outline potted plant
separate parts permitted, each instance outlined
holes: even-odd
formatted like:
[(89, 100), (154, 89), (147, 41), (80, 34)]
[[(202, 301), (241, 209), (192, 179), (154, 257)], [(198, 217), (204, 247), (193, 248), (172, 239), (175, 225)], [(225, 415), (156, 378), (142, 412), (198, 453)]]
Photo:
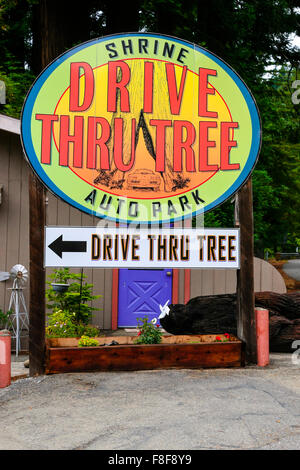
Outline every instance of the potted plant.
[(54, 276), (54, 282), (51, 283), (52, 289), (56, 292), (63, 293), (67, 291), (70, 285), (67, 281), (68, 281), (70, 273), (68, 268), (62, 268), (64, 269), (59, 269), (54, 271), (53, 275), (51, 275), (52, 279)]

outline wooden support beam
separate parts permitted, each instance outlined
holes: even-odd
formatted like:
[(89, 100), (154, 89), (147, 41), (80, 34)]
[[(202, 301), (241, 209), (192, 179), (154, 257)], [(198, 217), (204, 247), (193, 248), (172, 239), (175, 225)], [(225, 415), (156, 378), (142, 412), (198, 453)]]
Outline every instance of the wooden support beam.
[[(45, 199), (45, 189), (36, 176), (32, 173), (29, 178), (30, 234), (30, 293), (29, 332), (29, 372), (31, 376), (44, 373), (45, 329), (45, 280), (44, 257), (44, 229), (46, 220)], [(33, 45), (34, 53), (33, 68), (35, 73), (39, 74), (47, 65), (67, 48), (88, 37), (88, 7), (76, 6), (70, 9), (68, 4), (59, 0), (41, 0), (33, 5)], [(56, 15), (59, 9), (61, 15)]]
[(44, 248), (45, 205), (45, 192), (44, 187), (33, 173), (32, 171), (29, 176), (29, 189), (30, 213), (29, 218), (30, 222), (29, 226), (30, 236), (30, 294), (29, 317), (29, 372), (30, 376), (39, 375), (44, 373), (45, 352), (45, 270), (43, 266)]
[[(191, 269), (186, 269), (188, 268), (184, 269), (184, 301), (185, 305), (190, 299), (191, 293)], [(192, 219), (185, 219), (183, 222), (183, 227), (186, 228), (186, 227), (191, 228), (192, 226)]]
[(255, 305), (254, 298), (254, 257), (253, 234), (253, 210), (252, 187), (252, 181), (250, 177), (248, 180), (237, 194), (236, 199), (236, 224), (240, 229), (240, 270), (237, 271), (237, 336), (246, 343), (246, 361), (249, 363), (257, 363), (257, 358), (255, 320), (255, 314), (254, 309)]

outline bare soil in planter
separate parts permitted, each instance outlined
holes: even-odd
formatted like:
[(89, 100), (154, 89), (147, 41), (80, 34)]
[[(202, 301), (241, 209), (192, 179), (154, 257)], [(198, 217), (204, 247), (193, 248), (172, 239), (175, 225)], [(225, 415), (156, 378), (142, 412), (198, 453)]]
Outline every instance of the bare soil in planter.
[[(140, 370), (178, 368), (210, 368), (241, 367), (245, 365), (244, 358), (244, 343), (236, 337), (231, 335), (228, 341), (217, 342), (215, 337), (219, 336), (222, 341), (226, 339), (224, 335), (163, 335), (161, 344), (134, 344), (135, 336), (116, 336), (95, 338), (100, 342), (98, 347), (78, 347), (78, 338), (47, 338), (46, 361), (46, 374), (70, 372)], [(119, 343), (118, 345), (108, 346), (112, 341)]]

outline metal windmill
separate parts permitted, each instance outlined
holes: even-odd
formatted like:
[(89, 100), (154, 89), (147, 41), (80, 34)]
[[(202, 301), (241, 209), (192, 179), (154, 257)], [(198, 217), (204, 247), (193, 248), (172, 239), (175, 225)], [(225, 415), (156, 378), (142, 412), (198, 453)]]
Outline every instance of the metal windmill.
[(9, 273), (1, 272), (0, 275), (0, 280), (2, 281), (10, 279), (13, 281), (13, 286), (7, 289), (11, 291), (10, 301), (8, 309), (11, 313), (9, 317), (9, 321), (6, 327), (11, 329), (12, 333), (11, 337), (15, 339), (16, 345), (16, 355), (17, 357), (20, 349), (20, 338), (28, 335), (29, 327), (29, 319), (24, 296), (23, 291), (28, 278), (28, 271), (22, 264), (17, 264), (12, 267)]

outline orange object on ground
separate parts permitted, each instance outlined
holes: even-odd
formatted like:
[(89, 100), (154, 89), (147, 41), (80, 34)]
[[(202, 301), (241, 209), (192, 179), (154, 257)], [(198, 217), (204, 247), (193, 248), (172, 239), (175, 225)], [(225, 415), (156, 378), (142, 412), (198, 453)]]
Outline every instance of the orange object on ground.
[(11, 338), (10, 334), (8, 330), (1, 330), (0, 333), (0, 388), (5, 388), (11, 384)]
[(263, 367), (269, 365), (269, 310), (257, 307), (255, 310), (256, 329), (257, 347), (257, 365)]

